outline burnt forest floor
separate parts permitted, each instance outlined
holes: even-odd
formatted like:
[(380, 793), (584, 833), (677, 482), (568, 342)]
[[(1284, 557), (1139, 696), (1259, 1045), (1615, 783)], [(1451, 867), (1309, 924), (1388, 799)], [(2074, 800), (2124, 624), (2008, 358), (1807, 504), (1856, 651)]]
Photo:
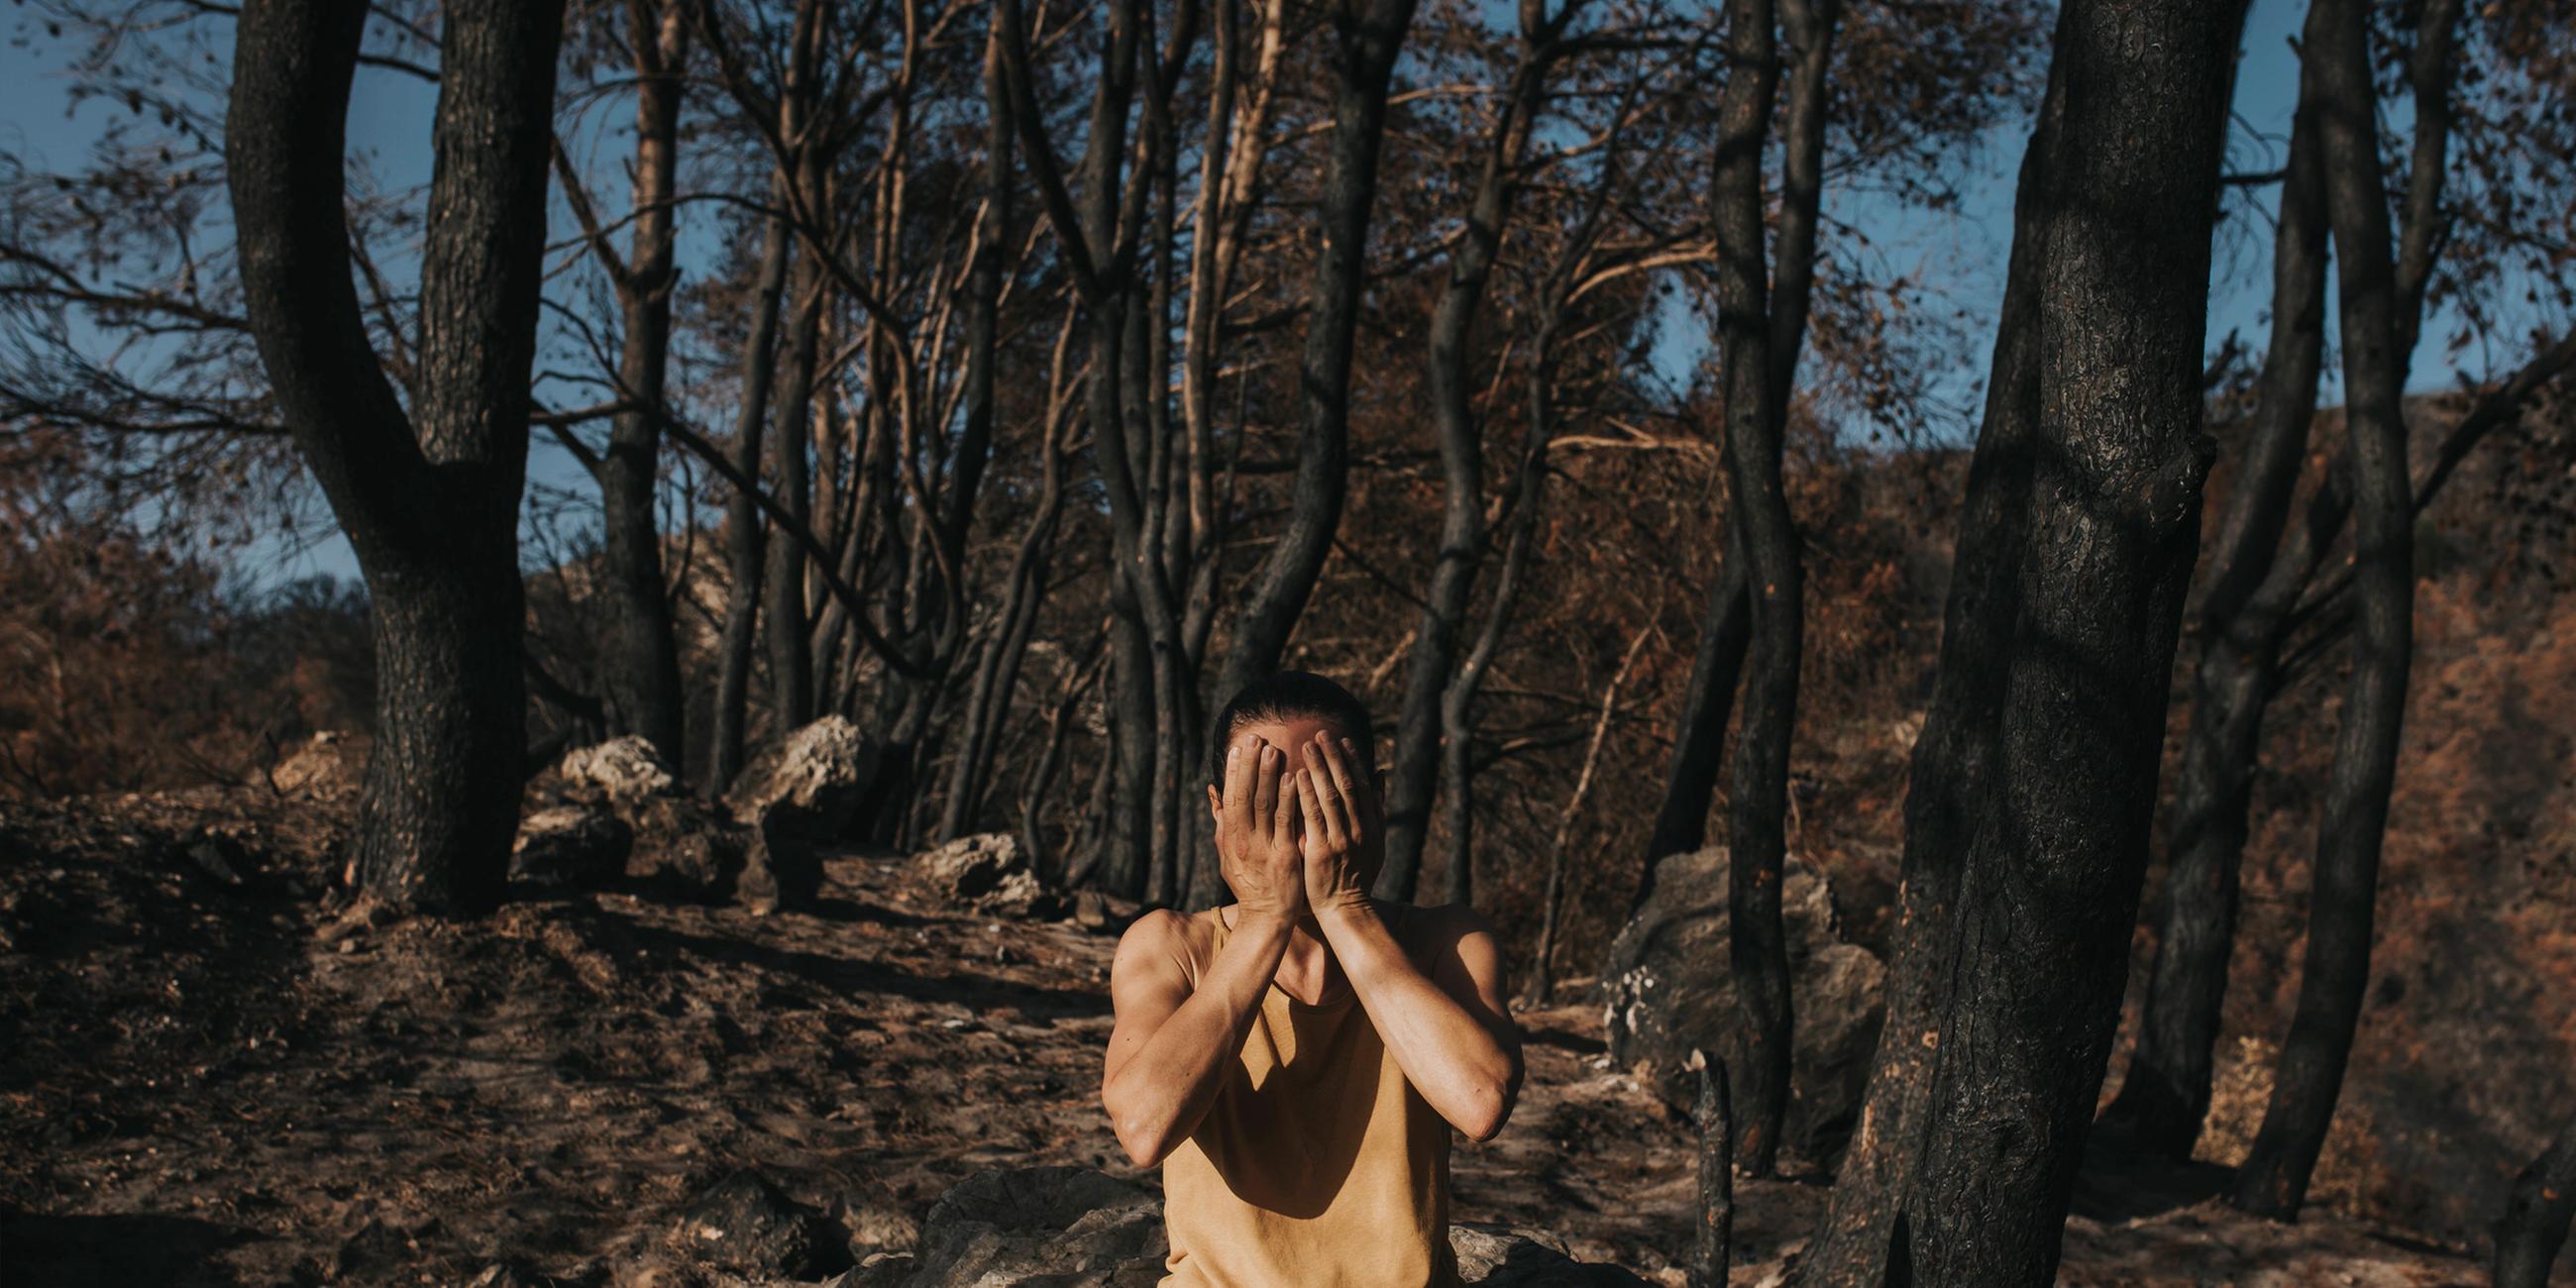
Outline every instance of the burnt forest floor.
[[(383, 920), (336, 887), (333, 808), (240, 793), (201, 793), (0, 807), (0, 1265), (8, 1282), (41, 1285), (464, 1284), (504, 1259), (531, 1275), (597, 1283), (666, 1234), (679, 1204), (727, 1172), (753, 1166), (851, 1232), (855, 1250), (904, 1247), (944, 1188), (985, 1168), (1071, 1162), (1134, 1178), (1096, 1101), (1114, 937), (1065, 922), (1002, 921), (926, 904), (888, 858), (832, 859), (820, 912), (763, 916), (614, 892), (523, 899), (482, 924)], [(1576, 1001), (1524, 1014), (1527, 1082), (1504, 1135), (1454, 1153), (1454, 1217), (1554, 1230), (1575, 1254), (1677, 1285), (1696, 1192), (1690, 1129), (1607, 1063), (1597, 1006)], [(2466, 1252), (2321, 1216), (2276, 1228), (2205, 1200), (2211, 1177), (2141, 1178), (2094, 1171), (2078, 1196), (2063, 1283), (2424, 1285), (2484, 1282)], [(1739, 1185), (1737, 1284), (1772, 1283), (1825, 1208), (1822, 1176)]]

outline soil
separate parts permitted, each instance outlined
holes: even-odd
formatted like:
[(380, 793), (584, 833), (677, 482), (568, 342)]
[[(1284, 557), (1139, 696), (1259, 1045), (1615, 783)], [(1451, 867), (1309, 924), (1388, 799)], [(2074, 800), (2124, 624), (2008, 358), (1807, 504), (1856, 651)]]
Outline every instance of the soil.
[[(851, 1255), (908, 1246), (934, 1197), (980, 1169), (1069, 1162), (1135, 1178), (1096, 1100), (1114, 936), (1063, 922), (998, 921), (928, 901), (890, 856), (832, 857), (819, 911), (761, 916), (618, 891), (522, 899), (480, 924), (393, 919), (340, 889), (333, 848), (340, 806), (214, 791), (0, 809), (0, 1261), (13, 1283), (81, 1285), (600, 1283), (633, 1281), (689, 1198), (738, 1168), (754, 1168), (850, 1233)], [(1560, 1005), (1523, 1014), (1528, 1073), (1513, 1119), (1497, 1141), (1456, 1147), (1453, 1216), (1555, 1230), (1575, 1253), (1678, 1286), (1696, 1192), (1691, 1131), (1606, 1060), (1599, 1013), (1574, 980)], [(2089, 1172), (2066, 1235), (2066, 1284), (2423, 1285), (2482, 1282), (2469, 1250), (2324, 1216), (2281, 1228), (2218, 1205), (2210, 1175), (2143, 1176)], [(1774, 1283), (1825, 1207), (1825, 1177), (1793, 1167), (1790, 1179), (1739, 1183), (1737, 1284)]]

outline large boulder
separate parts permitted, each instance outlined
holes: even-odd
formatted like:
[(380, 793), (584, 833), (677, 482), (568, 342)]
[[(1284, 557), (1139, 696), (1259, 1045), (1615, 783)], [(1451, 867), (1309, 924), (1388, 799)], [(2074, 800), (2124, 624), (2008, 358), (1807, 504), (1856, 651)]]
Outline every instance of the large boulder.
[[(1668, 856), (1657, 865), (1653, 894), (1615, 938), (1603, 976), (1609, 1054), (1671, 1107), (1688, 1114), (1696, 1098), (1696, 1081), (1688, 1063), (1693, 1048), (1705, 1048), (1741, 1069), (1745, 1046), (1741, 1011), (1729, 961), (1729, 857), (1725, 846)], [(1874, 954), (1841, 938), (1830, 885), (1811, 864), (1793, 855), (1784, 862), (1783, 921), (1788, 944), (1794, 1024), (1791, 1085), (1783, 1143), (1820, 1164), (1836, 1157), (1857, 1120), (1882, 1019), (1885, 969)]]
[(1004, 832), (964, 836), (912, 857), (907, 868), (912, 885), (930, 900), (983, 913), (1015, 917), (1047, 916), (1056, 913), (1060, 901), (1042, 887), (1018, 837)]
[[(626, 736), (569, 752), (530, 781), (523, 806), (521, 850), (586, 837), (602, 840), (621, 831), (625, 838), (615, 868), (581, 867), (582, 879), (554, 884), (594, 884), (619, 875), (683, 898), (722, 903), (737, 896), (757, 842), (753, 829), (728, 820), (702, 800), (682, 790), (677, 777), (642, 737)], [(532, 874), (551, 865), (538, 858), (514, 859), (514, 876), (523, 868)]]
[(333, 802), (355, 798), (360, 790), (371, 749), (371, 741), (365, 735), (320, 730), (283, 757), (267, 774), (274, 789), (290, 799)]
[(744, 903), (759, 913), (810, 906), (821, 883), (821, 850), (846, 832), (876, 771), (878, 752), (846, 718), (829, 716), (805, 726), (763, 749), (732, 783), (724, 802), (734, 821), (754, 829), (738, 891)]
[(638, 735), (628, 735), (569, 752), (551, 770), (568, 789), (583, 791), (615, 807), (630, 808), (656, 797), (672, 795), (678, 790), (676, 777), (648, 740)]

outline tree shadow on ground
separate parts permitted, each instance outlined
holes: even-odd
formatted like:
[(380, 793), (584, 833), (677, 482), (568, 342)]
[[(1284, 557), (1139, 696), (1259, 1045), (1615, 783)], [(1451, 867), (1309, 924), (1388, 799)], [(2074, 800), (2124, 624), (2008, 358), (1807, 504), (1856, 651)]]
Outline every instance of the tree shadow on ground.
[(2234, 1170), (2221, 1164), (2197, 1160), (2177, 1161), (2142, 1150), (2117, 1124), (2097, 1123), (2090, 1133), (2069, 1212), (2102, 1222), (2130, 1221), (2198, 1204), (2228, 1191)]
[(246, 1231), (199, 1219), (161, 1213), (92, 1215), (16, 1215), (0, 1218), (0, 1259), (11, 1282), (79, 1288), (152, 1284), (183, 1288), (230, 1288), (239, 1281), (213, 1259), (216, 1252), (254, 1238)]

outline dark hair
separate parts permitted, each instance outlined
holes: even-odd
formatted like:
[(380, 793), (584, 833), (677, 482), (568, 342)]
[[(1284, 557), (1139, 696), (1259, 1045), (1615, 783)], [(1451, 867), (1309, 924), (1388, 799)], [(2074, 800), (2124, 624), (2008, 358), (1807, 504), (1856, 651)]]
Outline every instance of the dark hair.
[(1303, 716), (1328, 720), (1337, 725), (1359, 746), (1363, 765), (1374, 765), (1374, 725), (1366, 706), (1344, 686), (1322, 675), (1303, 671), (1280, 671), (1246, 684), (1228, 700), (1213, 726), (1214, 738), (1209, 749), (1209, 782), (1221, 785), (1224, 777), (1226, 749), (1237, 729), (1246, 723)]

